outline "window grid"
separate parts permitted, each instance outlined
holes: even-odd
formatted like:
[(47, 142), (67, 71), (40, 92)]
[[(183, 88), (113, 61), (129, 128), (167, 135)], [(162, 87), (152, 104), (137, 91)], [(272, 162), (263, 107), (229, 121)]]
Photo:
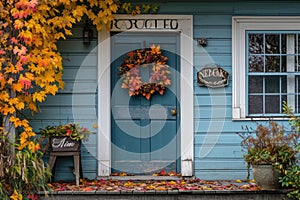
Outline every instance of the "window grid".
[[(299, 37), (298, 33), (292, 32), (280, 33), (273, 31), (266, 33), (252, 31), (247, 33), (246, 48), (247, 48), (246, 59), (247, 72), (246, 80), (247, 78), (246, 85), (248, 89), (246, 93), (248, 101), (248, 105), (246, 109), (248, 116), (267, 116), (274, 115), (282, 116), (282, 104), (283, 100), (287, 100), (283, 97), (289, 98), (289, 95), (293, 95), (295, 99), (294, 111), (299, 114), (299, 49)], [(263, 42), (262, 49), (259, 54), (250, 52), (250, 34), (255, 35), (263, 35)], [(267, 53), (267, 36), (265, 35), (270, 35), (279, 36), (279, 50), (275, 53)], [(251, 104), (249, 96), (262, 96), (262, 113), (251, 113), (250, 108)], [(262, 93), (250, 92), (249, 79), (255, 76), (262, 76)], [(249, 60), (250, 57), (256, 57), (263, 57), (263, 63), (262, 72), (250, 71), (254, 69), (250, 69)], [(270, 112), (268, 113), (266, 109), (267, 97), (271, 98), (271, 94), (273, 96), (278, 96), (278, 99), (275, 105), (279, 105), (279, 113)], [(278, 81), (277, 86), (279, 91), (277, 92), (267, 93), (266, 88), (266, 79), (273, 76), (278, 77)], [(294, 91), (291, 93), (288, 92), (288, 85), (286, 85), (286, 90), (287, 91), (283, 92), (283, 83), (284, 85), (283, 76), (288, 77), (291, 73), (294, 78), (295, 85), (294, 87)], [(284, 53), (283, 50), (283, 36), (287, 37), (287, 35), (294, 35), (294, 51), (291, 55), (288, 51), (288, 42), (286, 37), (285, 39), (285, 44), (286, 48)], [(267, 62), (267, 55), (273, 61), (278, 55), (279, 59), (279, 70), (276, 70), (276, 66), (275, 64), (273, 72), (268, 69)], [(288, 71), (287, 61), (286, 60), (285, 66), (285, 70), (283, 64), (283, 56), (285, 56), (288, 60), (288, 56), (293, 56), (294, 58), (293, 68), (294, 68), (293, 72)], [(286, 84), (288, 84), (286, 77)], [(295, 70), (295, 65), (297, 66)], [(272, 64), (271, 67), (273, 68)]]

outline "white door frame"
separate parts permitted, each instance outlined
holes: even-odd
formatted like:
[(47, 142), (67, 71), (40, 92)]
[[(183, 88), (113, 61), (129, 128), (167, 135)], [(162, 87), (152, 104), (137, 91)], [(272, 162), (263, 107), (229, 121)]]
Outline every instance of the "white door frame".
[[(159, 31), (161, 32), (176, 31), (180, 33), (180, 135), (181, 172), (182, 176), (193, 176), (194, 142), (193, 99), (193, 19), (192, 15), (138, 15), (134, 16), (128, 15), (116, 15), (115, 19), (124, 21), (118, 25), (117, 31), (129, 31), (126, 19), (133, 20), (134, 24), (130, 26), (130, 31)], [(98, 88), (98, 140), (97, 145), (98, 169), (98, 176), (109, 176), (111, 172), (111, 107), (110, 103), (111, 91), (111, 76), (110, 72), (111, 56), (110, 32), (105, 30), (98, 32)], [(111, 31), (116, 31), (116, 27), (112, 27)]]

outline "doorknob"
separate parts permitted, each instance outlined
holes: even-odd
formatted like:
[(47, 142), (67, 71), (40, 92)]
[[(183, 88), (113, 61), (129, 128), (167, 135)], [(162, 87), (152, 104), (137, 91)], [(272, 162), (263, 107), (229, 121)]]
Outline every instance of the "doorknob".
[(175, 109), (171, 109), (170, 113), (172, 114), (170, 115), (176, 115), (177, 114), (177, 110)]

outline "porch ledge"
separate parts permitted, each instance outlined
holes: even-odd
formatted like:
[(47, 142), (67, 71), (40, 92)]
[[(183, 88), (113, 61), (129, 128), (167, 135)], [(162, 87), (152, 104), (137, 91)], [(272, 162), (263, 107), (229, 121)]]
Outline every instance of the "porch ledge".
[(41, 197), (39, 198), (42, 200), (76, 200), (89, 198), (94, 200), (103, 199), (116, 199), (116, 198), (120, 199), (124, 198), (129, 199), (146, 199), (152, 200), (156, 199), (161, 200), (166, 199), (166, 195), (168, 195), (167, 199), (178, 199), (183, 198), (202, 199), (213, 200), (217, 198), (221, 198), (223, 200), (234, 200), (245, 199), (268, 200), (266, 199), (278, 200), (287, 199), (286, 195), (288, 192), (288, 190), (257, 190), (253, 191), (237, 190), (187, 190), (183, 191), (177, 190), (171, 190), (161, 191), (153, 190), (143, 191), (133, 190), (129, 191), (125, 190), (116, 191), (98, 190), (84, 192), (82, 191), (60, 191), (49, 194), (49, 197), (45, 197), (43, 192), (40, 193)]

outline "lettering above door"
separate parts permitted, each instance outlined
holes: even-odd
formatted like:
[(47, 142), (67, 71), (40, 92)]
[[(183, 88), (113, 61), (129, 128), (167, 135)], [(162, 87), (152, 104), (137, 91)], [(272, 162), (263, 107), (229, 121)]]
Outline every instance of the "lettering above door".
[(126, 15), (115, 15), (115, 19), (114, 20), (111, 24), (111, 31), (121, 32), (123, 31), (134, 30), (141, 31), (139, 30), (148, 31), (160, 31), (162, 30), (167, 31), (192, 31), (190, 28), (186, 29), (188, 25), (192, 26), (191, 20), (191, 16), (181, 15), (138, 15), (134, 16)]
[(177, 30), (178, 28), (178, 20), (176, 19), (115, 19), (112, 25), (111, 29), (122, 30), (141, 29), (164, 29)]

